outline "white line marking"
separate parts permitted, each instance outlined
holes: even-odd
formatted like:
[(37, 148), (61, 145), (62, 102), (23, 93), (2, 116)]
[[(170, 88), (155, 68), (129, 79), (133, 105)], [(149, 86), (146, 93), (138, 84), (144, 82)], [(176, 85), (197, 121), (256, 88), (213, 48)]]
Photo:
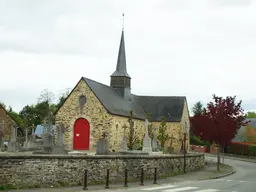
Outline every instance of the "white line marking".
[(234, 180), (225, 180), (228, 182), (229, 182)]
[(177, 186), (175, 185), (166, 185), (164, 186), (157, 187), (143, 188), (142, 190), (150, 191), (155, 190), (164, 189), (169, 188), (173, 188)]
[(178, 188), (166, 190), (163, 191), (165, 192), (175, 192), (184, 191), (192, 189), (196, 189), (199, 187), (181, 187), (183, 188)]
[(216, 192), (221, 190), (215, 189), (205, 189), (196, 191), (194, 192)]

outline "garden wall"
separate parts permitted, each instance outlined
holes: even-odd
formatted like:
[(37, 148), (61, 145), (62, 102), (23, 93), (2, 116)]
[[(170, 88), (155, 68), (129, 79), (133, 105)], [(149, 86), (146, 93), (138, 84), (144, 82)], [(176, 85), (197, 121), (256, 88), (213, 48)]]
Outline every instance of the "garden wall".
[[(139, 156), (118, 155), (100, 156), (95, 155), (89, 156), (90, 155), (78, 156), (80, 155), (73, 156), (41, 155), (19, 156), (0, 156), (0, 186), (10, 185), (19, 188), (44, 187), (74, 186), (83, 185), (84, 171), (86, 169), (88, 170), (89, 184), (105, 183), (106, 169), (110, 169), (110, 181), (113, 182), (123, 181), (124, 175), (124, 169), (128, 168), (128, 181), (139, 181), (141, 168), (145, 168), (145, 177), (152, 179), (153, 177), (154, 168), (157, 168), (158, 177), (161, 178), (180, 173), (183, 171), (184, 160), (182, 154), (181, 156), (163, 155)], [(204, 167), (204, 154), (187, 154), (187, 171), (197, 170)]]

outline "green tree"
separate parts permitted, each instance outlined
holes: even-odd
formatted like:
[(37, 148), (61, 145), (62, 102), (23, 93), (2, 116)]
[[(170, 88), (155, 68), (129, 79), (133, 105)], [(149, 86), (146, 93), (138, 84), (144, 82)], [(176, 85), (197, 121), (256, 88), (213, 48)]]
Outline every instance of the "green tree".
[(170, 137), (167, 132), (167, 126), (166, 124), (167, 122), (165, 117), (162, 117), (161, 120), (160, 127), (159, 125), (159, 130), (157, 138), (160, 143), (162, 150), (164, 150), (164, 146), (166, 142), (167, 141), (171, 138)]
[(38, 113), (40, 117), (41, 121), (43, 121), (45, 120), (49, 123), (54, 123), (55, 121), (55, 119), (54, 114), (56, 109), (56, 105), (53, 103), (55, 96), (53, 93), (46, 89), (42, 91), (39, 98), (38, 97), (38, 102), (36, 106), (35, 106)]
[(40, 116), (37, 111), (34, 105), (26, 105), (20, 112), (19, 114), (22, 119), (23, 119), (24, 123), (24, 124), (26, 127), (31, 126), (34, 124), (35, 125), (37, 125), (41, 123), (41, 119)]
[(130, 111), (130, 116), (128, 120), (129, 126), (128, 141), (128, 147), (131, 151), (132, 150), (134, 149), (134, 145), (138, 142), (138, 138), (136, 134), (135, 133), (134, 126), (133, 115), (133, 111)]
[(68, 87), (64, 92), (60, 94), (58, 101), (56, 105), (57, 110), (62, 104), (63, 106), (63, 104), (70, 93), (70, 89)]
[(24, 121), (17, 112), (13, 111), (10, 111), (8, 112), (12, 119), (17, 123), (20, 128), (24, 128), (25, 126)]
[(194, 105), (192, 110), (194, 115), (198, 115), (202, 113), (203, 109), (203, 107), (202, 103), (199, 101), (194, 104), (196, 105)]
[(250, 111), (246, 113), (246, 118), (256, 118), (256, 112), (252, 111)]
[(152, 122), (151, 115), (150, 113), (146, 113), (146, 118), (149, 122), (150, 123), (148, 127), (148, 130), (149, 136), (152, 140), (154, 136), (153, 133), (153, 126)]

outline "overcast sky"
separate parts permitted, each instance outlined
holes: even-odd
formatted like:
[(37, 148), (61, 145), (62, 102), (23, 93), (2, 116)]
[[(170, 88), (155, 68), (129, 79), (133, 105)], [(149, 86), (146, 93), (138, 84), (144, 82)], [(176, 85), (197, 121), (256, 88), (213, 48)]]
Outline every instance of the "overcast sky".
[(110, 76), (115, 70), (122, 25), (122, 12), (125, 12), (125, 41), (128, 73), (132, 78), (132, 92), (141, 95), (187, 96), (190, 109), (196, 101), (209, 102), (214, 92), (219, 96), (230, 96), (234, 95), (243, 100), (243, 109), (248, 110), (256, 109), (255, 79), (256, 49), (256, 0), (157, 0), (153, 1), (131, 0), (124, 1), (88, 0), (0, 0), (0, 100), (18, 111), (27, 104), (36, 103), (41, 91), (47, 89), (57, 95), (67, 88), (73, 88), (82, 76), (110, 85)]

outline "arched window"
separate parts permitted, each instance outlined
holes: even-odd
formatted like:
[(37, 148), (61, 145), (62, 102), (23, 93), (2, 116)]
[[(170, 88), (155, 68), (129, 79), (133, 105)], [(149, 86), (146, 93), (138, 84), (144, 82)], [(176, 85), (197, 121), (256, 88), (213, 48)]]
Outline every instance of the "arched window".
[(79, 98), (79, 102), (80, 106), (84, 106), (86, 102), (86, 97), (83, 95), (82, 94)]

